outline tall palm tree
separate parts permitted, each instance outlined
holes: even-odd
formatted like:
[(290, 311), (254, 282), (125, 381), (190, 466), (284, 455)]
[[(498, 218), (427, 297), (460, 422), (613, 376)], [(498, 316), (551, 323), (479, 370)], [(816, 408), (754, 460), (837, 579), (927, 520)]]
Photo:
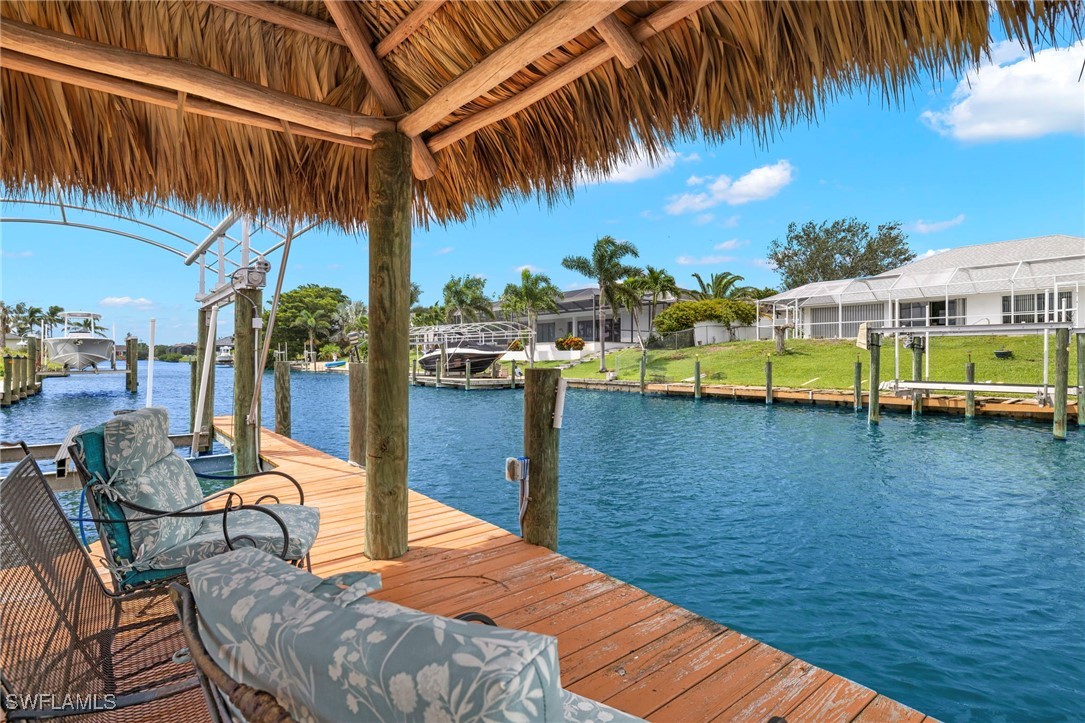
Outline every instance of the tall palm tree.
[(649, 294), (649, 328), (656, 313), (657, 306), (660, 300), (667, 297), (677, 298), (681, 290), (679, 288), (673, 275), (663, 269), (647, 265), (644, 274), (641, 278), (644, 292)]
[(48, 334), (52, 335), (55, 326), (61, 323), (62, 319), (61, 315), (64, 313), (64, 308), (57, 305), (51, 305), (45, 312), (43, 318), (43, 323), (48, 329)]
[(525, 268), (521, 272), (521, 281), (519, 285), (510, 283), (505, 288), (500, 300), (503, 310), (526, 315), (532, 332), (530, 343), (531, 364), (535, 363), (535, 335), (538, 313), (543, 312), (556, 312), (558, 308), (557, 300), (563, 295), (546, 274), (536, 274)]
[(39, 325), (44, 332), (44, 312), (41, 307), (31, 306), (26, 309), (23, 319), (27, 329), (28, 333), (33, 333), (34, 325)]
[(316, 342), (316, 336), (319, 334), (327, 334), (330, 328), (330, 324), (325, 312), (321, 309), (314, 312), (307, 310), (302, 310), (299, 314), (293, 325), (297, 327), (305, 330), (308, 335), (310, 353), (317, 351)]
[(0, 348), (6, 347), (7, 337), (12, 328), (14, 320), (13, 309), (3, 301), (0, 301)]
[(429, 306), (417, 306), (411, 309), (411, 326), (436, 326), (442, 324), (446, 318), (445, 309), (440, 303)]
[(647, 278), (643, 273), (628, 277), (615, 288), (614, 301), (619, 308), (627, 309), (630, 313), (631, 323), (637, 334), (638, 343), (642, 350), (646, 347), (640, 325), (640, 315), (644, 305), (644, 298), (648, 293)]
[(368, 330), (368, 311), (366, 303), (359, 300), (340, 304), (335, 313), (335, 319), (338, 330), (338, 341), (346, 343), (348, 334), (352, 332), (363, 332)]
[(600, 350), (600, 373), (606, 372), (605, 341), (605, 307), (618, 308), (619, 289), (622, 279), (639, 275), (641, 270), (624, 262), (626, 256), (639, 257), (638, 249), (630, 242), (617, 240), (607, 235), (596, 240), (590, 258), (582, 256), (568, 256), (563, 259), (562, 267), (594, 280), (598, 284), (600, 301), (598, 315)]
[(465, 275), (461, 277), (452, 276), (443, 289), (443, 299), (446, 310), (446, 320), (452, 322), (457, 319), (459, 324), (484, 318), (492, 319), (494, 316), (492, 300), (485, 293), (486, 280), (479, 276)]
[(70, 327), (72, 331), (87, 333), (93, 333), (105, 338), (107, 335), (106, 331), (102, 328), (94, 325), (91, 319), (83, 319), (71, 322)]
[(695, 300), (734, 298), (740, 292), (747, 288), (739, 285), (745, 277), (729, 272), (711, 273), (707, 284), (697, 272), (692, 274), (698, 283), (699, 289), (691, 292)]

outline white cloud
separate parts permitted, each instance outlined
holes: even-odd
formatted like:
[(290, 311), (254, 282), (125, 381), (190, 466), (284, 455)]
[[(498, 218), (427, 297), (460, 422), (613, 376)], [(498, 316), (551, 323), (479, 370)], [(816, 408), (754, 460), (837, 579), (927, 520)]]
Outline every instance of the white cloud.
[(924, 259), (929, 258), (935, 255), (949, 250), (949, 248), (943, 248), (941, 249), (931, 249), (918, 256), (917, 259)]
[(725, 219), (721, 223), (721, 225), (726, 228), (734, 228), (738, 226), (740, 217), (739, 215), (733, 215)]
[(680, 265), (709, 265), (727, 263), (734, 261), (734, 257), (722, 255), (708, 255), (700, 257), (696, 257), (683, 255), (676, 258), (676, 262)]
[(691, 175), (686, 181), (686, 186), (697, 186), (702, 185), (706, 182), (706, 177), (702, 176), (695, 175)]
[(776, 267), (769, 259), (754, 259), (750, 261), (753, 266), (764, 269), (772, 271), (776, 271)]
[(445, 255), (450, 253), (454, 251), (454, 247), (448, 246), (436, 250), (433, 255)]
[(697, 225), (704, 225), (709, 223), (713, 221), (715, 217), (713, 213), (705, 213), (697, 216), (694, 221)]
[(1005, 41), (992, 48), (991, 61), (968, 73), (953, 92), (951, 105), (943, 110), (928, 110), (921, 114), (922, 121), (939, 133), (959, 140), (979, 142), (1012, 139), (1032, 138), (1054, 133), (1085, 133), (1085, 104), (1082, 100), (1085, 89), (1080, 76), (1085, 53), (1085, 39), (1065, 48), (1053, 48), (1039, 51), (1030, 59), (1016, 42)]
[(768, 199), (777, 194), (792, 181), (794, 169), (786, 159), (773, 164), (753, 169), (736, 180), (724, 175), (718, 176), (709, 184), (705, 192), (680, 194), (671, 198), (666, 208), (667, 213), (674, 215), (692, 212), (704, 211), (723, 203), (730, 205), (740, 205), (748, 202)]
[(672, 150), (663, 151), (654, 158), (642, 147), (627, 160), (618, 162), (609, 173), (603, 173), (584, 171), (580, 174), (580, 183), (585, 184), (608, 183), (631, 183), (656, 177), (674, 168), (679, 162), (694, 163), (701, 160), (697, 152), (684, 155)]
[(112, 307), (131, 307), (143, 309), (149, 308), (153, 305), (152, 301), (144, 297), (134, 298), (127, 296), (110, 296), (102, 299), (98, 302), (101, 306)]
[(714, 246), (714, 250), (734, 250), (749, 243), (748, 241), (736, 239), (732, 239), (719, 243)]
[(15, 252), (15, 251), (3, 251), (3, 257), (8, 258), (28, 258), (33, 256), (33, 252), (27, 250)]
[(521, 273), (526, 270), (532, 273), (537, 273), (542, 270), (538, 267), (530, 264), (527, 264), (516, 267), (515, 269), (517, 273)]
[(950, 219), (943, 221), (933, 221), (929, 222), (919, 219), (908, 226), (908, 230), (921, 234), (926, 234), (938, 232), (954, 227), (963, 223), (966, 217), (963, 213), (958, 215)]
[(658, 220), (662, 217), (660, 215), (650, 210), (643, 210), (640, 215), (644, 218), (648, 220)]

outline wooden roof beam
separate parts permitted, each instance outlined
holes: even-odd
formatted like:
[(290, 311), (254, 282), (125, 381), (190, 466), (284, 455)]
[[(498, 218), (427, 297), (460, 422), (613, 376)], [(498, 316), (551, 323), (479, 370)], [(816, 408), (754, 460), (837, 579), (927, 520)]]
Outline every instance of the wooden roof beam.
[(630, 33), (626, 26), (613, 15), (609, 15), (596, 25), (595, 29), (606, 43), (613, 49), (615, 55), (625, 68), (632, 68), (645, 56), (640, 44)]
[[(563, 88), (616, 56), (615, 48), (605, 42), (579, 56), (509, 99), (473, 114), (434, 135), (429, 141), (430, 150), (438, 151), (485, 127), (511, 116), (547, 96)], [(711, 4), (713, 0), (679, 0), (665, 6), (635, 25), (630, 32), (636, 42), (643, 43), (706, 6)]]
[[(325, 4), (348, 47), (386, 114), (398, 117), (404, 115), (407, 111), (381, 62), (372, 48), (372, 37), (352, 4), (335, 0), (326, 0)], [(428, 179), (437, 172), (437, 163), (424, 141), (417, 135), (411, 138), (412, 144), (412, 164), (414, 175), (420, 179)]]
[(377, 132), (395, 129), (395, 124), (387, 119), (366, 116), (261, 86), (204, 67), (170, 58), (145, 54), (90, 41), (5, 18), (4, 32), (0, 34), (0, 50), (16, 52), (118, 78), (141, 82), (208, 99), (232, 107), (338, 135), (371, 139)]
[(340, 45), (348, 45), (338, 27), (322, 20), (278, 5), (264, 0), (206, 0), (209, 4), (316, 37)]
[(624, 5), (625, 0), (570, 0), (559, 4), (518, 37), (497, 49), (473, 67), (450, 82), (400, 122), (399, 129), (408, 135), (419, 135), (459, 108), (496, 87), (532, 62), (582, 34)]
[(419, 4), (383, 39), (376, 45), (376, 54), (378, 58), (383, 58), (389, 54), (412, 34), (420, 28), (443, 5), (445, 0), (422, 0)]
[[(157, 106), (176, 109), (181, 106), (180, 94), (128, 80), (113, 77), (14, 52), (5, 52), (0, 58), (0, 67), (92, 90), (108, 93)], [(368, 149), (372, 147), (372, 141), (338, 135), (298, 125), (289, 125), (285, 128), (281, 120), (224, 105), (199, 98), (187, 97), (182, 105), (185, 112), (277, 132), (288, 132), (298, 136), (307, 137), (359, 148)]]

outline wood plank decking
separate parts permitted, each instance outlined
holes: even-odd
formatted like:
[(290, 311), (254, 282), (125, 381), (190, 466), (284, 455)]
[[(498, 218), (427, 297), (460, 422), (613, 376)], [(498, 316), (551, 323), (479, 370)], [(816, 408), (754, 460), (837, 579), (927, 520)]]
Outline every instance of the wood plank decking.
[[(451, 615), (471, 610), (489, 614), (503, 627), (526, 629), (558, 637), (563, 687), (655, 721), (764, 721), (779, 715), (790, 721), (923, 721), (925, 716), (867, 688), (816, 667), (549, 550), (527, 544), (515, 535), (412, 490), (409, 499), (409, 553), (394, 561), (372, 561), (363, 555), (365, 472), (300, 443), (264, 430), (261, 455), (278, 469), (297, 478), (305, 490), (307, 503), (321, 510), (321, 529), (312, 553), (313, 571), (321, 576), (349, 570), (379, 571), (385, 588), (375, 596), (436, 614)], [(252, 480), (235, 487), (249, 500), (269, 491), (288, 490), (276, 483)], [(217, 432), (233, 429), (228, 416), (214, 419)]]

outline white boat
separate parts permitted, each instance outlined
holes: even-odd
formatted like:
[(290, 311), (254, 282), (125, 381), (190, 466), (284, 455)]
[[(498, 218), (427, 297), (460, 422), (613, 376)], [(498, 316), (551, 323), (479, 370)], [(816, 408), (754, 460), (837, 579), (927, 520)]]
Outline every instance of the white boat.
[(64, 328), (63, 336), (46, 338), (45, 342), (48, 360), (53, 363), (60, 364), (66, 369), (79, 371), (89, 368), (97, 369), (98, 364), (111, 361), (114, 354), (114, 341), (103, 337), (97, 322), (102, 317), (94, 312), (66, 312), (61, 315)]
[(216, 365), (233, 365), (234, 361), (233, 352), (233, 346), (221, 345), (217, 347), (215, 361)]

